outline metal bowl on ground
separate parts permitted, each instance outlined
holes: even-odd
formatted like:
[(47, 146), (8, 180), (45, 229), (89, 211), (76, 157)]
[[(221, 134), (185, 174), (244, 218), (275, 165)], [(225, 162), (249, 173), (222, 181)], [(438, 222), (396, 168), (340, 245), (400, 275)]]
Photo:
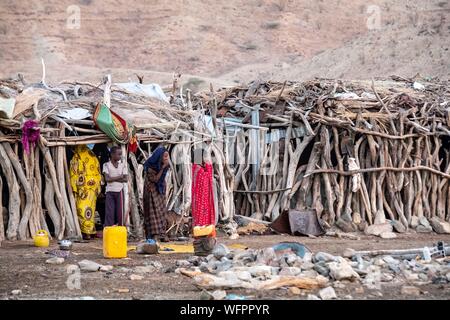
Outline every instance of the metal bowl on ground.
[(70, 250), (72, 247), (72, 242), (69, 240), (62, 240), (61, 242), (60, 240), (59, 246), (60, 250)]

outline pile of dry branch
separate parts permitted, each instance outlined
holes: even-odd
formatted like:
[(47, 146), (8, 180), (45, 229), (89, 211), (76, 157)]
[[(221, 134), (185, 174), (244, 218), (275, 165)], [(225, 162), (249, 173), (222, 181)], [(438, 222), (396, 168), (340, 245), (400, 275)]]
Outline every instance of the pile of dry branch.
[[(127, 202), (128, 225), (135, 236), (142, 236), (143, 182), (143, 163), (153, 149), (152, 144), (163, 144), (170, 148), (172, 169), (168, 175), (167, 202), (169, 209), (183, 215), (189, 215), (191, 202), (191, 151), (202, 147), (207, 149), (214, 161), (214, 179), (218, 217), (227, 223), (231, 233), (235, 232), (234, 213), (272, 222), (285, 208), (315, 209), (321, 219), (331, 225), (336, 224), (346, 230), (391, 219), (408, 228), (415, 217), (450, 219), (450, 189), (447, 182), (450, 177), (450, 104), (450, 90), (447, 82), (399, 79), (371, 82), (359, 82), (319, 79), (302, 83), (254, 82), (248, 85), (200, 93), (192, 96), (174, 83), (169, 102), (130, 92), (104, 81), (98, 85), (66, 81), (51, 87), (45, 83), (45, 72), (41, 83), (27, 84), (23, 78), (0, 81), (0, 98), (15, 99), (14, 114), (9, 117), (0, 117), (0, 196), (0, 208), (5, 205), (7, 210), (0, 210), (0, 239), (27, 239), (39, 229), (49, 229), (47, 223), (50, 219), (55, 237), (80, 236), (74, 197), (69, 182), (67, 149), (78, 144), (110, 143), (111, 139), (94, 127), (91, 115), (97, 103), (107, 100), (113, 111), (135, 126), (140, 146), (136, 154), (128, 153), (129, 180)], [(28, 154), (24, 152), (21, 140), (23, 122), (30, 119), (38, 120), (40, 132), (39, 142)], [(90, 113), (89, 117), (78, 120), (66, 115), (79, 110)]]
[[(228, 145), (236, 145), (235, 152), (227, 155), (236, 163), (234, 185), (236, 205), (236, 213), (261, 219), (274, 220), (283, 209), (291, 208), (302, 209), (310, 208), (315, 209), (319, 217), (331, 225), (336, 223), (348, 232), (358, 224), (366, 225), (383, 222), (386, 218), (398, 221), (407, 229), (414, 217), (437, 218), (450, 221), (450, 189), (448, 182), (450, 175), (450, 91), (449, 82), (414, 80), (394, 77), (383, 81), (343, 81), (319, 79), (302, 83), (287, 82), (283, 83), (263, 82), (256, 81), (248, 85), (220, 90), (216, 93), (199, 94), (194, 101), (194, 108), (209, 106), (213, 115), (243, 119), (243, 123), (258, 125), (260, 129), (241, 130), (228, 137)], [(253, 151), (260, 160), (258, 165), (252, 162)], [(286, 138), (280, 144), (277, 136)], [(254, 121), (255, 112), (259, 118), (259, 122)], [(252, 170), (255, 165), (257, 169), (256, 175)]]

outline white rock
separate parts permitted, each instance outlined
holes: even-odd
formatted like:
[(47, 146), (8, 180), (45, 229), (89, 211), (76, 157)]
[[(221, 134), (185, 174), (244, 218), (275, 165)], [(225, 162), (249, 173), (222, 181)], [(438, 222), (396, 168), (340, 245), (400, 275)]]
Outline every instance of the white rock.
[(108, 272), (113, 270), (113, 266), (111, 265), (103, 265), (100, 267), (100, 271), (107, 272)]
[(237, 277), (241, 280), (246, 281), (251, 281), (252, 277), (250, 272), (246, 271), (238, 271), (240, 272), (236, 272)]
[(100, 269), (102, 266), (102, 265), (92, 261), (88, 260), (83, 260), (79, 262), (78, 261), (78, 265), (82, 271), (93, 272), (100, 271)]
[(429, 222), (426, 217), (422, 216), (419, 219), (419, 224), (424, 226), (427, 227), (431, 227), (430, 223)]
[(12, 290), (11, 293), (13, 295), (21, 295), (22, 294), (22, 290), (18, 289), (14, 290)]
[(391, 224), (389, 223), (384, 223), (382, 224), (375, 224), (368, 226), (366, 230), (365, 231), (366, 234), (371, 235), (379, 236), (381, 234), (385, 232), (392, 232), (393, 230), (393, 228)]
[(292, 267), (283, 267), (279, 273), (280, 276), (294, 276), (298, 275), (301, 271), (301, 269), (300, 268)]
[(353, 270), (353, 268), (343, 259), (342, 258), (340, 262), (332, 262), (328, 264), (328, 266), (330, 270), (330, 275), (333, 279), (337, 280), (341, 280), (348, 279), (348, 280), (359, 279), (359, 276), (357, 272)]
[(336, 257), (328, 253), (323, 252), (319, 252), (315, 254), (314, 259), (315, 262), (322, 261), (328, 262), (335, 261), (336, 259)]
[(95, 298), (91, 296), (83, 296), (78, 299), (82, 300), (95, 300)]
[(391, 264), (398, 264), (401, 262), (397, 259), (396, 259), (389, 255), (387, 255), (382, 258), (386, 263)]
[(408, 281), (418, 281), (419, 279), (419, 275), (416, 273), (414, 273), (408, 270), (403, 270), (403, 274)]
[(307, 300), (322, 300), (317, 296), (312, 294), (308, 294), (307, 296)]
[(450, 272), (446, 274), (447, 281), (449, 281), (450, 283)]
[(320, 290), (319, 292), (319, 296), (322, 300), (326, 300), (337, 299), (337, 297), (334, 288), (330, 286)]
[(226, 280), (226, 281), (233, 282), (240, 282), (240, 280), (235, 272), (231, 271), (222, 271), (217, 274), (217, 276)]
[(306, 252), (302, 259), (303, 263), (310, 262), (312, 262), (312, 253), (308, 252)]
[(436, 233), (441, 234), (450, 234), (450, 223), (443, 221), (436, 217), (435, 217), (431, 219), (431, 225)]
[(258, 266), (254, 266), (249, 268), (248, 270), (251, 274), (251, 275), (256, 277), (263, 276), (268, 277), (272, 275), (272, 266), (260, 265)]
[(188, 267), (192, 264), (189, 261), (185, 260), (177, 260), (176, 262), (176, 266), (181, 267)]
[(380, 237), (384, 239), (393, 239), (397, 238), (397, 235), (393, 232), (384, 232), (380, 234)]
[(373, 265), (368, 268), (368, 273), (364, 279), (362, 281), (363, 283), (367, 288), (372, 290), (376, 289), (377, 290), (381, 290), (381, 278), (382, 276), (380, 271), (380, 267)]
[(163, 267), (162, 263), (158, 261), (151, 261), (145, 264), (151, 266), (152, 266), (158, 270), (162, 269)]
[(343, 253), (343, 257), (350, 258), (354, 255), (356, 251), (354, 249), (350, 248), (346, 248)]
[(328, 283), (329, 281), (329, 279), (328, 278), (321, 275), (317, 275), (315, 278), (315, 279), (319, 284), (323, 285)]
[(134, 268), (134, 272), (138, 274), (143, 274), (152, 273), (156, 271), (155, 267), (151, 266), (138, 266)]
[(315, 270), (305, 270), (300, 273), (300, 276), (308, 278), (315, 278), (319, 275), (318, 274)]
[(432, 227), (430, 226), (425, 226), (421, 224), (419, 224), (416, 228), (416, 232), (421, 233), (429, 233), (433, 231)]
[(381, 279), (380, 280), (384, 282), (391, 282), (394, 278), (391, 274), (387, 273), (383, 273), (381, 276)]
[(220, 259), (230, 253), (230, 251), (226, 245), (222, 244), (217, 244), (214, 248), (212, 252), (216, 259)]
[(309, 270), (313, 269), (315, 265), (313, 264), (315, 263), (309, 262), (304, 262), (301, 267), (302, 270)]
[(412, 286), (403, 286), (401, 289), (401, 293), (405, 295), (410, 295), (419, 296), (420, 294), (420, 289), (416, 287)]
[(399, 221), (395, 220), (396, 221), (392, 221), (392, 224), (395, 231), (399, 233), (405, 233), (407, 230), (405, 226)]
[(286, 263), (290, 266), (292, 267), (297, 261), (299, 257), (298, 256), (294, 254), (291, 254), (286, 257)]
[(65, 259), (60, 257), (53, 257), (46, 260), (47, 265), (48, 264), (60, 264), (64, 263)]
[(373, 263), (374, 265), (379, 266), (384, 266), (386, 263), (384, 259), (382, 258), (375, 258), (374, 262)]
[(273, 248), (272, 247), (268, 247), (258, 251), (257, 256), (257, 262), (260, 264), (269, 265), (278, 258)]
[(419, 224), (419, 218), (416, 216), (412, 216), (411, 219), (410, 226), (415, 229)]
[(211, 294), (215, 301), (216, 300), (221, 300), (225, 299), (225, 298), (227, 294), (228, 293), (224, 290), (217, 290), (211, 293)]
[(378, 210), (375, 215), (374, 223), (375, 225), (380, 224), (385, 224), (386, 222), (386, 220), (384, 212), (380, 210)]
[(144, 279), (144, 277), (140, 275), (135, 274), (131, 274), (133, 275), (130, 275), (130, 280), (137, 281), (135, 280), (140, 280)]

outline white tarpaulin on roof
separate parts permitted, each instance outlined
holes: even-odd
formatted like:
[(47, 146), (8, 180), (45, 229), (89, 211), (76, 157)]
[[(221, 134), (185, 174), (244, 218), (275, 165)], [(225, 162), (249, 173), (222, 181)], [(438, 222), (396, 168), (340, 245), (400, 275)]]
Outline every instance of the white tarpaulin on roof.
[(164, 101), (168, 103), (169, 101), (168, 97), (166, 96), (161, 87), (157, 84), (147, 84), (147, 85), (136, 83), (116, 83), (115, 85), (129, 92), (155, 98)]
[(58, 116), (62, 118), (76, 120), (80, 120), (88, 118), (90, 118), (92, 115), (93, 114), (89, 111), (85, 109), (81, 108), (72, 108), (74, 109), (67, 110), (63, 110), (58, 113)]
[(0, 97), (0, 118), (12, 119), (14, 110), (15, 104), (15, 99), (13, 98), (6, 99)]

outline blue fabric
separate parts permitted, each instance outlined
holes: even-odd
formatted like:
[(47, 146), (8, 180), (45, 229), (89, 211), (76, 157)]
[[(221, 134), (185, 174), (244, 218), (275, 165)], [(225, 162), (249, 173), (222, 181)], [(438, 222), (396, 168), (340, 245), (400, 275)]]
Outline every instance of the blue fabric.
[(275, 251), (281, 251), (285, 250), (290, 249), (296, 253), (296, 255), (303, 258), (305, 256), (306, 252), (311, 252), (305, 245), (295, 242), (282, 242), (278, 244), (277, 244), (272, 247)]
[[(161, 165), (163, 155), (167, 150), (163, 147), (158, 147), (146, 161), (144, 164), (144, 171), (147, 172), (149, 168), (153, 169), (154, 170), (158, 173), (160, 172), (162, 165), (162, 163)], [(164, 194), (165, 190), (165, 177), (169, 168), (165, 168), (160, 178), (156, 184), (158, 190), (160, 194)]]

